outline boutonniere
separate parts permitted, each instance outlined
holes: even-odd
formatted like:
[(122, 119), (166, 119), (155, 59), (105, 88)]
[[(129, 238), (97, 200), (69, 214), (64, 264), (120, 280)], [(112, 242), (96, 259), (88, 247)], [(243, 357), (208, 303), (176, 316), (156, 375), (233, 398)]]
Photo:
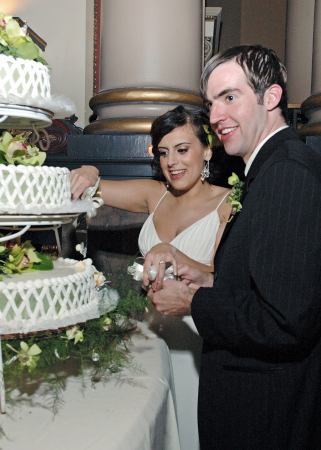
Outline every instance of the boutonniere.
[(244, 182), (241, 181), (237, 175), (233, 172), (231, 176), (228, 179), (228, 184), (232, 186), (233, 186), (231, 191), (229, 195), (227, 197), (225, 201), (231, 205), (231, 212), (232, 218), (231, 216), (229, 220), (226, 220), (223, 215), (223, 217), (224, 221), (229, 222), (230, 222), (235, 214), (241, 211), (242, 207), (240, 200), (241, 199)]

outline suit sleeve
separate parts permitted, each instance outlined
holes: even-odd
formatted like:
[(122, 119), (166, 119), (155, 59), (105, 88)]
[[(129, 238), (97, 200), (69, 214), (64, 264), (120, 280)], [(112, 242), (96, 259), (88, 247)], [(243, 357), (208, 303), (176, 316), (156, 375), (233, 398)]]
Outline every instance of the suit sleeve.
[[(273, 355), (295, 355), (308, 353), (320, 337), (321, 329), (321, 278), (320, 274), (321, 248), (321, 187), (319, 179), (301, 163), (282, 160), (271, 166), (253, 182), (250, 202), (251, 213), (248, 218), (247, 238), (242, 241), (242, 231), (239, 219), (230, 233), (240, 233), (240, 240), (244, 245), (226, 252), (230, 235), (227, 239), (217, 280), (212, 288), (202, 288), (197, 291), (192, 302), (192, 315), (200, 334), (210, 344), (253, 354), (270, 351)], [(241, 214), (246, 214), (246, 202)]]

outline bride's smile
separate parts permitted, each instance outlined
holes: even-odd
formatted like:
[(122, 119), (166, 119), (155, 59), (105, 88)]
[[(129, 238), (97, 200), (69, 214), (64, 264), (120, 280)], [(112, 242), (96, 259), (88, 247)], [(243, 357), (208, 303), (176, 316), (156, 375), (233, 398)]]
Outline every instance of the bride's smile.
[(209, 147), (204, 147), (198, 138), (191, 125), (187, 124), (176, 128), (162, 138), (158, 146), (161, 167), (165, 177), (175, 190), (189, 190), (197, 184), (201, 184), (201, 172), (205, 165), (204, 161), (210, 159), (212, 151)]

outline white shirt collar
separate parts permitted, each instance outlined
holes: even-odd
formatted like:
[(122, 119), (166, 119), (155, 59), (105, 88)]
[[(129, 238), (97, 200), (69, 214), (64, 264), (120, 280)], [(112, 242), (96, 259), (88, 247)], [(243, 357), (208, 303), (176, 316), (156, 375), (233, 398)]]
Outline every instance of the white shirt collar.
[(244, 173), (245, 173), (245, 177), (247, 175), (252, 164), (259, 151), (266, 142), (274, 135), (278, 132), (288, 127), (288, 125), (286, 125), (279, 128), (275, 131), (268, 135), (255, 149), (251, 155), (246, 165)]

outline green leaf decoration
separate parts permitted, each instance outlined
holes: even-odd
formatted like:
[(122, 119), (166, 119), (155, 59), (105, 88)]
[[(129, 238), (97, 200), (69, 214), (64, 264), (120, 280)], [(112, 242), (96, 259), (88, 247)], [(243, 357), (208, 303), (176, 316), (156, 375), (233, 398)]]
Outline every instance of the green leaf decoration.
[(10, 16), (5, 16), (0, 12), (0, 18), (4, 19), (5, 24), (0, 26), (0, 53), (1, 53), (7, 56), (12, 56), (15, 58), (20, 58), (38, 61), (47, 66), (47, 63), (42, 56), (42, 51), (25, 32), (25, 30), (21, 29), (19, 23)]
[(213, 137), (210, 130), (208, 125), (203, 125), (203, 128), (206, 133), (207, 133), (207, 137), (208, 143), (211, 148), (213, 147)]
[(25, 156), (26, 152), (23, 150), (18, 150), (14, 151), (14, 152), (12, 156), (13, 159), (19, 157)]
[(30, 261), (30, 263), (39, 263), (40, 261), (40, 260), (37, 255), (33, 250), (29, 249), (26, 253), (26, 254)]
[(19, 257), (20, 255), (23, 256), (24, 252), (22, 251), (20, 246), (18, 244), (14, 244), (16, 245), (11, 249), (11, 255), (15, 258)]
[(20, 57), (24, 59), (28, 59), (33, 60), (37, 58), (39, 53), (36, 45), (32, 42), (23, 42), (19, 47), (18, 54), (19, 52)]
[(41, 166), (45, 162), (46, 156), (46, 152), (41, 152), (36, 146), (32, 146), (28, 144), (27, 139), (27, 133), (22, 133), (14, 137), (9, 133), (5, 130), (0, 138), (0, 162), (6, 165), (10, 164), (14, 165), (37, 166)]
[(11, 19), (12, 20), (9, 20), (6, 26), (6, 32), (8, 36), (9, 39), (14, 39), (20, 37), (20, 27), (19, 23), (15, 20)]
[(36, 252), (35, 253), (40, 261), (41, 262), (34, 263), (34, 265), (33, 267), (40, 271), (51, 270), (53, 269), (53, 262), (49, 256)]
[(53, 264), (51, 260), (48, 256), (35, 251), (35, 249), (29, 240), (21, 244), (19, 237), (8, 241), (9, 249), (2, 245), (0, 245), (0, 273), (5, 273), (9, 274), (16, 273), (27, 273), (35, 272), (38, 270), (53, 270)]

